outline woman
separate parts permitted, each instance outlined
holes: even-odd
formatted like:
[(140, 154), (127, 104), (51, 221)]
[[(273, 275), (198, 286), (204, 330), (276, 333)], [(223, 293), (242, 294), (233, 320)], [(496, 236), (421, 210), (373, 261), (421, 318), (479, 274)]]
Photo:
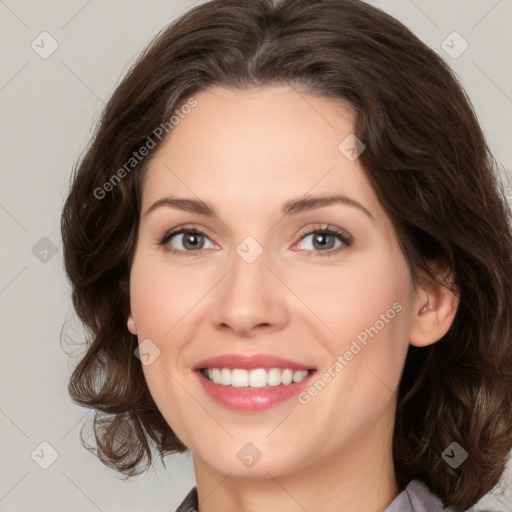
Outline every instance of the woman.
[(494, 162), (466, 94), (442, 60), (396, 20), (359, 0), (212, 1), (194, 8), (160, 34), (140, 58), (111, 97), (89, 149), (77, 167), (62, 217), (64, 255), (76, 311), (90, 332), (88, 350), (73, 373), (69, 388), (74, 402), (96, 409), (97, 456), (106, 464), (131, 477), (150, 465), (153, 446), (160, 455), (191, 450), (197, 485), (177, 510), (313, 510), (376, 511), (466, 510), (497, 485), (512, 447), (512, 305), (510, 212), (500, 188)]

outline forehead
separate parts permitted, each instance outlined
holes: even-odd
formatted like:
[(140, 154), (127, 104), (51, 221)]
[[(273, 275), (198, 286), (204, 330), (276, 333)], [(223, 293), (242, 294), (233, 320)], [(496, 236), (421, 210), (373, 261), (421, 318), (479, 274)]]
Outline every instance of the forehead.
[(148, 168), (143, 188), (143, 208), (166, 193), (196, 196), (221, 206), (227, 202), (237, 202), (246, 209), (284, 203), (287, 199), (309, 193), (318, 195), (337, 192), (352, 196), (376, 209), (380, 208), (357, 160), (351, 162), (340, 149), (340, 144), (353, 133), (355, 115), (348, 103), (298, 91), (290, 86), (282, 85), (238, 90), (217, 87), (194, 94), (197, 105), (181, 118), (158, 149), (155, 157)]

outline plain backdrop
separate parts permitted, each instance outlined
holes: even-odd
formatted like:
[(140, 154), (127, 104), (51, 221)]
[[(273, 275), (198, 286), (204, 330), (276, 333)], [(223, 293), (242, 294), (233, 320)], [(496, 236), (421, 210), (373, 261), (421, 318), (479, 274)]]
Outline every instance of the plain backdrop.
[[(67, 394), (67, 380), (81, 350), (78, 344), (71, 358), (61, 348), (60, 333), (66, 321), (66, 334), (79, 342), (84, 338), (71, 306), (69, 286), (63, 273), (60, 215), (73, 165), (85, 148), (106, 101), (134, 59), (158, 31), (197, 2), (182, 0), (65, 0), (0, 0), (0, 233), (0, 335), (2, 351), (0, 362), (0, 512), (31, 511), (172, 511), (195, 483), (190, 455), (167, 457), (167, 470), (158, 461), (148, 473), (125, 482), (81, 446), (78, 436), (81, 426), (92, 418), (92, 412), (72, 404)], [(394, 15), (444, 58), (458, 74), (475, 107), (496, 158), (506, 170), (512, 170), (512, 30), (512, 0), (375, 0), (368, 2)], [(491, 511), (512, 511), (512, 481), (510, 470), (502, 481), (505, 494), (483, 500)], [(508, 194), (512, 198), (512, 179), (505, 171)]]

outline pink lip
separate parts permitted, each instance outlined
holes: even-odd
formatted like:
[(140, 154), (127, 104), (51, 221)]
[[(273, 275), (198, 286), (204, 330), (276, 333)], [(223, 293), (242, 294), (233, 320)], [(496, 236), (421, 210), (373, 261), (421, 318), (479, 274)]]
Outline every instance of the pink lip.
[(209, 397), (219, 404), (228, 409), (243, 412), (260, 412), (271, 408), (299, 394), (308, 385), (312, 377), (316, 372), (314, 371), (300, 382), (287, 385), (282, 385), (271, 387), (250, 389), (246, 388), (235, 388), (214, 383), (205, 377), (200, 370), (194, 372), (197, 376), (203, 388)]
[(227, 354), (204, 360), (195, 365), (192, 369), (197, 370), (207, 368), (227, 368), (232, 369), (237, 368), (250, 370), (251, 369), (263, 368), (267, 369), (274, 368), (280, 368), (284, 369), (288, 368), (294, 370), (307, 370), (312, 368), (306, 365), (289, 360), (270, 355), (262, 354), (251, 356), (232, 354)]
[(264, 354), (249, 356), (230, 354), (212, 358), (202, 361), (194, 366), (195, 373), (207, 395), (217, 403), (228, 409), (243, 412), (260, 412), (272, 408), (297, 395), (308, 385), (316, 371), (311, 371), (309, 375), (300, 382), (286, 385), (252, 389), (244, 388), (235, 388), (214, 383), (204, 376), (202, 370), (206, 368), (239, 368), (248, 370), (260, 368), (268, 369), (275, 368), (298, 370), (311, 370), (308, 366), (293, 361)]

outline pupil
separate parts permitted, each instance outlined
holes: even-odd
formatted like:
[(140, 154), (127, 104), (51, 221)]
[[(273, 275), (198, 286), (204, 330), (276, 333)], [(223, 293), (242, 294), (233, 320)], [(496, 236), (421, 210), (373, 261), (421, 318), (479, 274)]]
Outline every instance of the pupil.
[(317, 249), (319, 245), (320, 248), (324, 248), (328, 245), (329, 245), (326, 241), (326, 239), (332, 238), (332, 236), (327, 234), (323, 234), (319, 233), (314, 238), (314, 245), (315, 245)]
[(199, 244), (198, 239), (201, 235), (194, 233), (189, 233), (187, 237), (185, 237), (185, 245), (186, 247), (189, 243), (191, 248), (197, 248)]

